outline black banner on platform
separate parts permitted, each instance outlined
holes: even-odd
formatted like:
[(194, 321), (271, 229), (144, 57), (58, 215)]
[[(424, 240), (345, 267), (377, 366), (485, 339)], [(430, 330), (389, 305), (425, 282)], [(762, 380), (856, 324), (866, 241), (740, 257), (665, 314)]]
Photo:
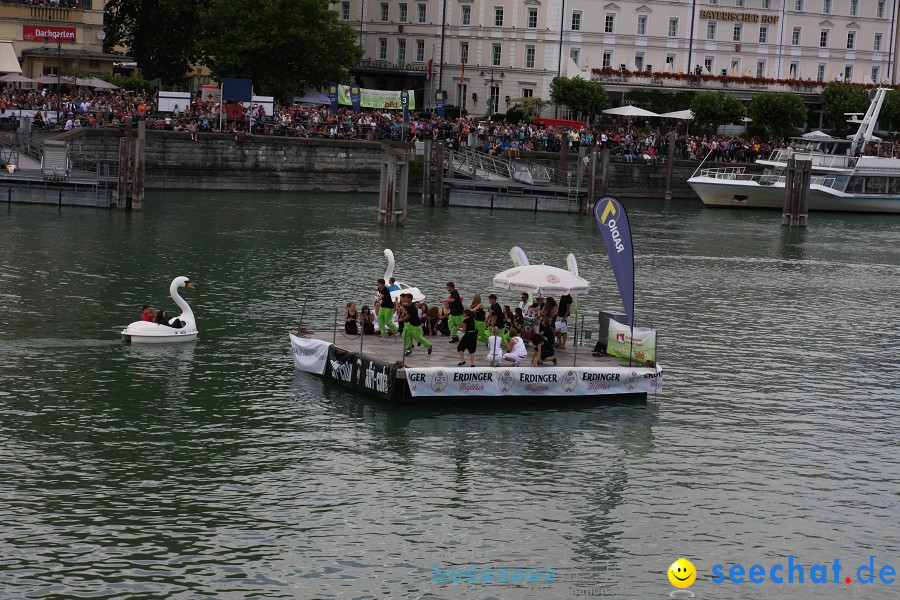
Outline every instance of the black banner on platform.
[(386, 399), (394, 399), (396, 390), (396, 372), (398, 367), (396, 363), (388, 363), (372, 359), (362, 354), (343, 350), (331, 344), (326, 366), (325, 375), (333, 380), (358, 390), (374, 394)]

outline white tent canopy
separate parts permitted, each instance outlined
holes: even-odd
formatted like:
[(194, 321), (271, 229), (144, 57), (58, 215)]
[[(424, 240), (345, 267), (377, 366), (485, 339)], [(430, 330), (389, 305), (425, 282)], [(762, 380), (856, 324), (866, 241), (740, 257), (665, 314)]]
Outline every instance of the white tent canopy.
[(36, 83), (36, 80), (17, 74), (8, 74), (0, 77), (0, 81), (11, 83)]
[(495, 275), (493, 279), (493, 285), (498, 288), (510, 290), (528, 292), (532, 294), (548, 295), (567, 294), (586, 294), (590, 288), (589, 282), (568, 270), (546, 265), (528, 265), (511, 268)]
[(16, 52), (11, 41), (0, 41), (0, 73), (10, 73), (21, 74), (22, 70), (17, 57)]
[(661, 117), (682, 120), (694, 120), (694, 115), (691, 110), (687, 109), (688, 110), (675, 111), (671, 112), (663, 113), (659, 115)]
[(622, 106), (621, 107), (606, 109), (601, 112), (611, 115), (629, 117), (657, 117), (661, 116), (656, 113), (630, 105)]

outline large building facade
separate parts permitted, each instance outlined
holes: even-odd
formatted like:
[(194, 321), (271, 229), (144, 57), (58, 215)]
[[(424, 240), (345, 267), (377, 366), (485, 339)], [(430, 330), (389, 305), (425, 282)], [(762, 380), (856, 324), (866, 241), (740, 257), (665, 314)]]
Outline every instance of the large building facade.
[[(103, 20), (106, 0), (58, 0), (54, 2), (33, 3), (10, 0), (0, 0), (0, 39), (10, 63), (9, 50), (10, 46), (23, 75), (30, 77), (38, 77), (44, 75), (56, 75), (58, 71), (75, 71), (95, 74), (112, 73), (113, 61), (122, 60), (121, 56), (103, 52)], [(15, 73), (15, 65), (5, 63), (2, 70)]]
[(342, 0), (336, 5), (341, 19), (356, 28), (365, 51), (364, 59), (351, 73), (363, 87), (391, 88), (408, 87), (422, 94), (425, 106), (431, 106), (434, 89), (446, 89), (449, 102), (477, 115), (505, 111), (516, 99), (532, 96), (549, 99), (550, 81), (558, 75), (593, 77), (592, 70), (605, 67), (632, 71), (687, 72), (772, 79), (896, 83), (898, 0), (390, 0)]

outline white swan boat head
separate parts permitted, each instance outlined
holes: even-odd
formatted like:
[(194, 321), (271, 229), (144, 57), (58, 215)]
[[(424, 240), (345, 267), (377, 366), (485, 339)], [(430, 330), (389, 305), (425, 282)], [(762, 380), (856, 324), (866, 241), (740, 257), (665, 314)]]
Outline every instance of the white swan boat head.
[(197, 340), (198, 332), (194, 315), (191, 309), (184, 299), (178, 293), (179, 288), (196, 289), (187, 277), (180, 276), (174, 279), (169, 287), (170, 294), (176, 305), (182, 310), (182, 314), (175, 318), (169, 319), (169, 324), (174, 323), (176, 319), (181, 322), (181, 327), (174, 327), (170, 325), (140, 320), (130, 324), (120, 332), (124, 341), (134, 343), (156, 343), (189, 342)]
[[(407, 293), (412, 294), (414, 301), (422, 302), (425, 298), (424, 294), (416, 287), (411, 286), (403, 282), (395, 281), (395, 285), (400, 288), (391, 291), (391, 298), (396, 301), (402, 293)], [(393, 274), (395, 262), (393, 252), (389, 249), (384, 249), (384, 255), (388, 262), (388, 265), (383, 278), (388, 283)]]

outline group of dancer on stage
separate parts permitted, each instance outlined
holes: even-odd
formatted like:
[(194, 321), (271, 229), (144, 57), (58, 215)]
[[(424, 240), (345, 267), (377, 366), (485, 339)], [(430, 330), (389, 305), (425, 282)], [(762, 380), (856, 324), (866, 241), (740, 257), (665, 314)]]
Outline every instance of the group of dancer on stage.
[(391, 292), (401, 289), (392, 277), (387, 281), (379, 279), (376, 288), (376, 299), (374, 312), (365, 304), (359, 312), (354, 301), (347, 303), (344, 318), (347, 335), (374, 335), (391, 337), (398, 333), (404, 341), (406, 355), (413, 353), (413, 342), (425, 347), (430, 356), (433, 344), (426, 337), (440, 335), (451, 336), (450, 343), (456, 343), (460, 361), (457, 366), (464, 366), (467, 352), (470, 365), (474, 367), (478, 343), (484, 343), (488, 350), (487, 358), (490, 365), (511, 364), (517, 366), (528, 361), (528, 341), (534, 346), (530, 364), (535, 367), (548, 363), (556, 364), (555, 348), (565, 348), (572, 300), (571, 295), (563, 295), (558, 303), (551, 297), (544, 299), (539, 297), (530, 303), (528, 293), (523, 293), (520, 302), (514, 310), (499, 304), (495, 293), (488, 296), (489, 305), (485, 308), (479, 294), (474, 294), (469, 308), (465, 308), (460, 294), (453, 282), (446, 283), (448, 295), (442, 302), (442, 309), (436, 306), (428, 307), (425, 302), (415, 301), (411, 293), (402, 293), (393, 298)]

